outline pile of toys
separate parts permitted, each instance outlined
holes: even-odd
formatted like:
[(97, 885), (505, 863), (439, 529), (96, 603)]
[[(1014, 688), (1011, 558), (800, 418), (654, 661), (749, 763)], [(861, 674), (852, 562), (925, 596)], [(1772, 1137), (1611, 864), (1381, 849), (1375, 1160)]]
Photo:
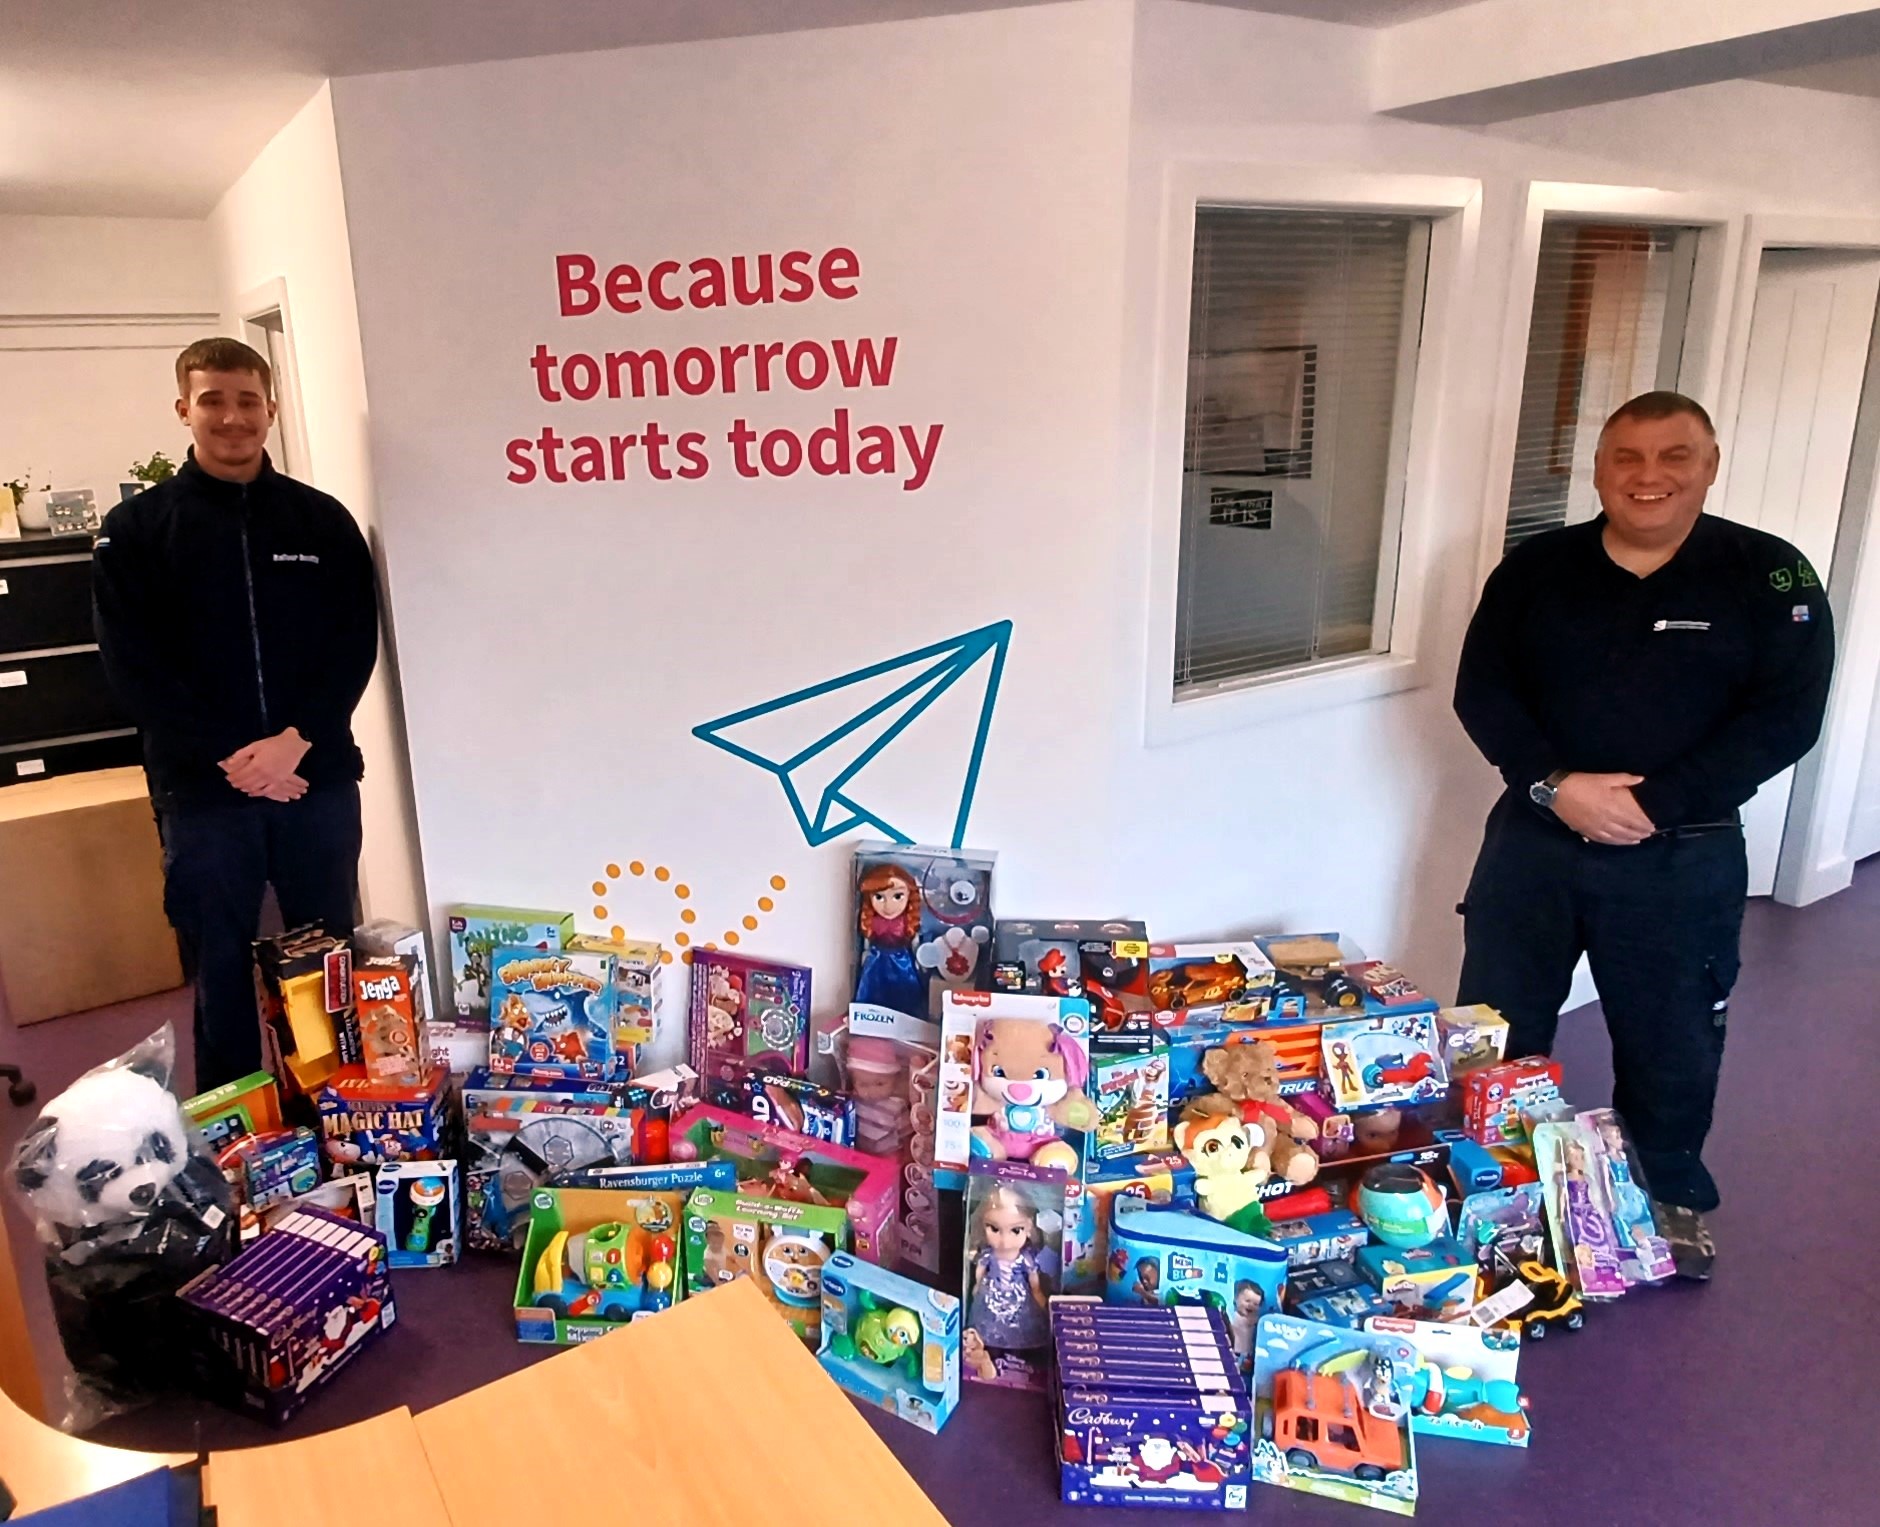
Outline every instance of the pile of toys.
[[(186, 1309), (203, 1388), (280, 1420), (392, 1320), (389, 1269), (447, 1266), (464, 1250), (516, 1260), (512, 1319), (519, 1340), (559, 1344), (592, 1340), (731, 1280), (750, 1279), (846, 1391), (930, 1431), (945, 1425), (967, 1381), (1050, 1394), (1065, 1500), (1226, 1508), (1257, 1481), (1406, 1512), (1417, 1498), (1416, 1438), (1450, 1436), (1524, 1447), (1531, 1431), (1516, 1368), (1522, 1343), (1583, 1322), (1585, 1307), (1672, 1274), (1620, 1119), (1566, 1103), (1554, 1061), (1506, 1057), (1507, 1025), (1487, 1008), (1443, 1009), (1402, 973), (1328, 931), (1163, 945), (1139, 921), (995, 919), (990, 855), (872, 843), (855, 850), (848, 1003), (814, 1004), (819, 985), (802, 964), (578, 932), (571, 913), (477, 905), (448, 908), (448, 952), (433, 993), (421, 931), (376, 923), (347, 940), (298, 929), (255, 946), (268, 1070), (183, 1104), (176, 1156), (200, 1162), (239, 1226), (162, 1292)], [(303, 1302), (264, 1330), (228, 1324), (282, 1267), (308, 1269), (310, 1239), (329, 1251)], [(62, 1240), (91, 1231), (46, 1201)]]

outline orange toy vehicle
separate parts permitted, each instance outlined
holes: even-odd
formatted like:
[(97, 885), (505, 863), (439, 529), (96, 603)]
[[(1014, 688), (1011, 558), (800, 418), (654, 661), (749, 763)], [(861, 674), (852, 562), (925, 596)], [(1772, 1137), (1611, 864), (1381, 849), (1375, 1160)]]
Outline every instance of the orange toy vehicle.
[(1290, 1466), (1347, 1474), (1361, 1480), (1377, 1481), (1404, 1467), (1404, 1453), (1398, 1420), (1377, 1415), (1361, 1401), (1357, 1388), (1348, 1378), (1288, 1368), (1274, 1375), (1273, 1438)]
[(1221, 1004), (1239, 996), (1246, 986), (1247, 972), (1238, 959), (1192, 962), (1155, 972), (1150, 978), (1149, 991), (1154, 1008), (1159, 1012), (1180, 1011), (1187, 1008)]

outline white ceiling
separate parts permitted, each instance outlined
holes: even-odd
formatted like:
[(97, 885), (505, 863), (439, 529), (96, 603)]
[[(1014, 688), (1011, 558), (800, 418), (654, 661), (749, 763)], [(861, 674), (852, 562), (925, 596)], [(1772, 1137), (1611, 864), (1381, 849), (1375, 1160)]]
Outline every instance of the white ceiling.
[[(1043, 0), (257, 0), (0, 0), (0, 212), (201, 217), (327, 77), (564, 52), (813, 28), (1032, 4)], [(1465, 0), (1208, 0), (1216, 4), (1368, 27), (1384, 26), (1453, 8)], [(1771, 77), (1783, 83), (1880, 95), (1880, 60), (1842, 61)]]

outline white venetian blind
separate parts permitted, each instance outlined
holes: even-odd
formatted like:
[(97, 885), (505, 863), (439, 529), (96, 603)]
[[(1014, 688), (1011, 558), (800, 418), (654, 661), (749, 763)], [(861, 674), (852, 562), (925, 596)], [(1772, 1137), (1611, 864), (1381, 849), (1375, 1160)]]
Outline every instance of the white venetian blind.
[(1620, 404), (1642, 392), (1678, 386), (1698, 234), (1695, 228), (1600, 223), (1582, 218), (1548, 216), (1543, 222), (1525, 367), (1504, 550), (1544, 530), (1593, 518), (1599, 507), (1592, 483), (1593, 453), (1603, 421)]
[(1387, 648), (1397, 571), (1401, 473), (1427, 271), (1428, 220), (1404, 216), (1206, 207), (1197, 210), (1190, 337), (1174, 687), (1181, 700), (1281, 670)]

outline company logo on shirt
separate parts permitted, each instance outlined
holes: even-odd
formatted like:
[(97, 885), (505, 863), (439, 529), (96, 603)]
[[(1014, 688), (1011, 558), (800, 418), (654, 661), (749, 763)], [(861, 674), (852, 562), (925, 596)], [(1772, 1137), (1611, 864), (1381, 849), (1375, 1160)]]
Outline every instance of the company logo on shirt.
[(1711, 629), (1711, 622), (1699, 620), (1680, 620), (1660, 619), (1653, 624), (1653, 632), (1682, 631), (1707, 631)]
[(1792, 607), (1791, 616), (1793, 623), (1808, 623), (1813, 616), (1809, 606), (1805, 604), (1799, 604)]
[(320, 561), (318, 554), (302, 553), (275, 553), (272, 559), (275, 563), (305, 563), (317, 565)]

